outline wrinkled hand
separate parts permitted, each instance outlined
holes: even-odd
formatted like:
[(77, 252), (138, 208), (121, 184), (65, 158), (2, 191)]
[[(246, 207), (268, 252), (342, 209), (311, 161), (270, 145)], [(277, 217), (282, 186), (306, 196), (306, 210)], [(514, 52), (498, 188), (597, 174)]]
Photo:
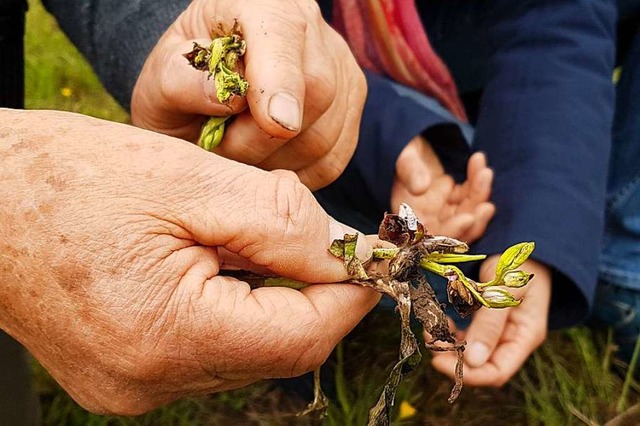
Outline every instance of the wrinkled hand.
[[(197, 139), (204, 116), (220, 116), (238, 114), (228, 127), (222, 143), (215, 151), (222, 156), (269, 170), (281, 168), (295, 171), (305, 185), (314, 190), (331, 183), (343, 171), (355, 150), (366, 91), (364, 76), (343, 39), (323, 20), (316, 2), (312, 0), (281, 1), (277, 0), (194, 0), (161, 38), (147, 60), (135, 87), (132, 100), (132, 118), (135, 125), (192, 141)], [(221, 23), (230, 29), (236, 19), (241, 26), (248, 47), (244, 58), (246, 79), (251, 83), (245, 100), (236, 98), (228, 105), (221, 105), (216, 99), (213, 81), (207, 81), (207, 73), (192, 69), (182, 55), (192, 49), (194, 40), (208, 45), (213, 30)]]
[(0, 122), (6, 125), (0, 138), (0, 200), (0, 327), (23, 343), (75, 400), (91, 411), (135, 415), (182, 397), (240, 387), (263, 378), (296, 376), (320, 366), (333, 348), (379, 300), (376, 292), (346, 284), (315, 285), (300, 291), (285, 288), (262, 288), (251, 291), (247, 284), (219, 274), (222, 265), (242, 263), (308, 282), (334, 282), (348, 278), (341, 261), (327, 253), (330, 240), (350, 230), (331, 220), (301, 183), (283, 173), (270, 173), (218, 157), (184, 141), (126, 126), (66, 113), (0, 111)]
[[(467, 347), (465, 351), (464, 378), (465, 385), (501, 387), (516, 374), (530, 355), (546, 339), (548, 314), (551, 294), (551, 276), (547, 266), (530, 259), (522, 265), (521, 269), (534, 274), (534, 277), (528, 285), (519, 289), (510, 289), (515, 296), (525, 298), (517, 308), (493, 309), (482, 308), (476, 312), (468, 329), (455, 333), (458, 340), (467, 339)], [(457, 357), (452, 353), (434, 353), (432, 364), (439, 371), (453, 378)], [(480, 273), (481, 282), (492, 279), (499, 256), (492, 256), (483, 263)]]
[(489, 201), (494, 172), (487, 167), (486, 156), (482, 153), (474, 153), (468, 162), (467, 180), (461, 184), (456, 184), (451, 176), (446, 174), (436, 154), (426, 140), (421, 136), (416, 136), (402, 151), (396, 162), (396, 175), (391, 194), (391, 207), (397, 211), (401, 202), (409, 204), (431, 234), (444, 235), (471, 243), (481, 237), (495, 212), (495, 206)]

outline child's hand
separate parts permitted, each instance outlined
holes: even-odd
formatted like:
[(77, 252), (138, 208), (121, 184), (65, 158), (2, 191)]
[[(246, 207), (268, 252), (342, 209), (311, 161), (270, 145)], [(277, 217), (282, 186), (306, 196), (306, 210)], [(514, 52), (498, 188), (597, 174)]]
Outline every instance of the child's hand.
[(402, 202), (410, 205), (431, 234), (444, 235), (469, 242), (473, 242), (482, 236), (495, 212), (495, 207), (489, 200), (493, 178), (493, 171), (487, 167), (486, 156), (482, 153), (474, 153), (468, 162), (467, 179), (463, 184), (456, 184), (451, 176), (445, 174), (441, 163), (432, 148), (423, 137), (419, 136), (411, 141), (401, 153), (396, 163), (396, 175), (391, 194), (391, 206), (395, 213)]

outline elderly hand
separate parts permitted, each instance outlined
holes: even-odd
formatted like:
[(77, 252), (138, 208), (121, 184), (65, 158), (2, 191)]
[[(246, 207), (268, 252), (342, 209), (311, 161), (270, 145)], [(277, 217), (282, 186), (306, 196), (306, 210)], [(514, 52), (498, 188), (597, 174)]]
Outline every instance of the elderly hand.
[[(460, 340), (467, 339), (467, 347), (465, 351), (464, 376), (464, 383), (471, 386), (502, 386), (516, 374), (530, 355), (546, 338), (549, 307), (551, 295), (551, 275), (548, 267), (533, 260), (527, 260), (520, 269), (533, 273), (534, 277), (528, 285), (519, 289), (510, 289), (516, 297), (523, 297), (523, 301), (517, 308), (493, 309), (482, 308), (476, 312), (468, 329), (457, 333), (456, 337)], [(457, 356), (452, 353), (434, 353), (432, 364), (439, 371), (453, 378)], [(489, 257), (483, 264), (480, 273), (481, 281), (492, 280), (499, 255)]]
[[(351, 230), (332, 220), (319, 206), (307, 188), (284, 173), (270, 173), (218, 157), (184, 141), (127, 126), (66, 113), (0, 110), (0, 162), (0, 200), (0, 327), (24, 344), (76, 401), (89, 410), (102, 413), (138, 414), (183, 397), (240, 387), (261, 379), (299, 375), (321, 365), (333, 348), (379, 300), (376, 292), (346, 284), (320, 284), (297, 291), (286, 288), (250, 289), (247, 283), (219, 274), (225, 264), (262, 269), (303, 281), (331, 283), (348, 278), (341, 261), (328, 254), (329, 241)], [(362, 240), (361, 253), (371, 248)]]
[[(222, 143), (215, 151), (222, 156), (269, 170), (281, 168), (295, 171), (305, 185), (314, 190), (331, 183), (343, 171), (355, 150), (366, 91), (365, 79), (346, 43), (322, 18), (317, 3), (312, 0), (281, 1), (277, 0), (194, 0), (161, 38), (147, 60), (135, 87), (132, 100), (132, 117), (134, 125), (192, 141), (197, 139), (204, 116), (222, 116), (238, 114), (228, 127)], [(245, 78), (251, 83), (245, 100), (236, 98), (228, 105), (222, 105), (216, 100), (214, 82), (207, 79), (207, 73), (193, 69), (182, 55), (192, 49), (194, 40), (207, 45), (213, 31), (221, 24), (230, 29), (236, 20), (240, 24), (247, 44), (247, 51), (244, 57)]]
[(468, 242), (473, 242), (482, 236), (495, 212), (495, 206), (489, 201), (494, 172), (487, 167), (486, 156), (482, 153), (476, 153), (471, 156), (468, 163), (467, 180), (461, 184), (456, 184), (451, 176), (446, 174), (436, 154), (427, 141), (421, 136), (416, 136), (401, 152), (396, 162), (396, 177), (392, 186), (391, 199), (391, 207), (396, 213), (401, 203), (408, 203), (431, 234), (447, 236)]

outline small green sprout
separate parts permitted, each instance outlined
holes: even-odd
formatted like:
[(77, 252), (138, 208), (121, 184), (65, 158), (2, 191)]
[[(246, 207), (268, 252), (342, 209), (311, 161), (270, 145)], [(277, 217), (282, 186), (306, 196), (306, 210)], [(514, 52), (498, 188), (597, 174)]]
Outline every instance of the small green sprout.
[[(208, 72), (209, 78), (213, 77), (215, 83), (217, 100), (222, 103), (228, 103), (233, 95), (245, 96), (250, 84), (236, 71), (239, 59), (246, 52), (246, 44), (241, 35), (240, 27), (237, 22), (228, 35), (221, 29), (222, 35), (215, 37), (209, 46), (203, 46), (195, 42), (192, 51), (183, 55), (195, 69)], [(223, 117), (210, 117), (203, 126), (198, 141), (198, 145), (210, 152), (221, 143), (224, 134), (226, 122), (231, 116)]]

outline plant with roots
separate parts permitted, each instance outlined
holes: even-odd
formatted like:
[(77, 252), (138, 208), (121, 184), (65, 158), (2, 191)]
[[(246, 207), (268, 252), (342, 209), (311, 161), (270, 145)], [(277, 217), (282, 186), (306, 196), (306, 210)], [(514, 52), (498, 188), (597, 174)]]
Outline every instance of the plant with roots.
[[(392, 369), (376, 404), (370, 409), (368, 425), (388, 425), (398, 386), (404, 376), (416, 368), (422, 357), (417, 339), (409, 327), (412, 315), (432, 338), (423, 344), (427, 349), (435, 351), (456, 351), (458, 358), (455, 373), (456, 379), (448, 400), (454, 402), (463, 388), (463, 355), (466, 341), (457, 341), (450, 330), (443, 306), (427, 279), (424, 271), (429, 271), (445, 278), (447, 282), (447, 300), (462, 318), (481, 308), (507, 308), (519, 305), (521, 301), (512, 295), (508, 289), (525, 286), (533, 275), (519, 269), (534, 249), (534, 242), (524, 242), (508, 248), (499, 259), (493, 280), (486, 282), (477, 282), (467, 277), (454, 263), (483, 260), (486, 256), (466, 254), (469, 248), (466, 243), (449, 237), (430, 235), (408, 205), (402, 204), (398, 214), (385, 214), (379, 228), (378, 238), (389, 243), (391, 247), (374, 249), (372, 260), (364, 264), (356, 257), (357, 235), (345, 235), (331, 244), (329, 251), (343, 261), (350, 278), (346, 283), (368, 287), (391, 297), (396, 303), (401, 325), (399, 359)], [(184, 55), (192, 66), (207, 73), (215, 81), (217, 97), (224, 104), (233, 96), (244, 96), (249, 84), (237, 71), (237, 63), (247, 49), (237, 22), (229, 33), (218, 34), (208, 47), (195, 43), (192, 51)], [(203, 127), (197, 144), (210, 152), (222, 141), (226, 122), (230, 116), (208, 118)], [(247, 282), (254, 288), (266, 286), (281, 286), (300, 289), (308, 284), (279, 277), (259, 276), (247, 271), (223, 271), (228, 275), (232, 275)], [(301, 414), (317, 413), (324, 414), (328, 405), (328, 400), (320, 388), (319, 369), (314, 374), (314, 400)]]

